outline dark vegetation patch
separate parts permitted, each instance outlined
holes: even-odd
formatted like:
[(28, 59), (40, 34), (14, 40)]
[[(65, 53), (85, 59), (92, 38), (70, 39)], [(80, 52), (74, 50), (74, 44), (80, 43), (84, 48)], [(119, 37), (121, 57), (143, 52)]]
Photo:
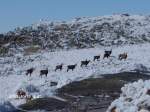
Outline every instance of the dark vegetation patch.
[(9, 48), (5, 47), (1, 47), (0, 45), (0, 56), (4, 56), (9, 52)]
[(124, 81), (129, 82), (137, 81), (137, 80), (141, 79), (145, 80), (150, 79), (150, 75), (148, 75), (139, 71), (140, 72), (126, 72), (114, 74), (111, 74), (103, 75), (104, 78), (109, 79), (115, 79)]
[(74, 82), (65, 86), (60, 89), (58, 89), (58, 93), (64, 93), (76, 95), (80, 95), (87, 96), (96, 94), (100, 94), (104, 92), (115, 91), (120, 92), (120, 89), (123, 85), (125, 83), (119, 80), (114, 78), (114, 79), (97, 78), (92, 78), (90, 79), (86, 79), (82, 81)]
[(67, 102), (62, 101), (52, 98), (40, 98), (33, 100), (28, 102), (28, 103), (21, 105), (19, 107), (25, 110), (44, 110), (49, 111), (56, 110), (60, 110), (66, 107), (68, 104)]
[(24, 49), (25, 54), (24, 52), (25, 55), (30, 55), (34, 53), (37, 53), (40, 49), (40, 47), (36, 46), (31, 46), (29, 47)]
[(73, 82), (69, 84), (62, 87), (63, 88), (58, 89), (58, 93), (60, 94), (67, 93), (67, 94), (80, 95), (87, 96), (95, 94), (109, 93), (116, 92), (120, 92), (118, 93), (122, 92), (120, 91), (122, 86), (127, 83), (130, 82), (136, 81), (140, 79), (147, 80), (145, 79), (150, 79), (150, 76), (145, 74), (132, 72), (125, 72), (123, 73), (111, 74), (103, 75), (103, 78), (91, 78), (80, 81)]

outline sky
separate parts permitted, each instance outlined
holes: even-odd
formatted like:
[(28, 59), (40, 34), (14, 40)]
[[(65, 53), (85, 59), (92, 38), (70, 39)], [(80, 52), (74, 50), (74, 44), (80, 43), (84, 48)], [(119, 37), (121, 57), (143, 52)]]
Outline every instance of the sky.
[(0, 0), (0, 33), (6, 32), (14, 29), (17, 27), (27, 26), (33, 23), (40, 21), (40, 19), (44, 19), (52, 21), (55, 21), (70, 20), (76, 17), (84, 17), (88, 16), (89, 17), (106, 15), (110, 15), (116, 13), (122, 13), (137, 14), (150, 15), (150, 0)]

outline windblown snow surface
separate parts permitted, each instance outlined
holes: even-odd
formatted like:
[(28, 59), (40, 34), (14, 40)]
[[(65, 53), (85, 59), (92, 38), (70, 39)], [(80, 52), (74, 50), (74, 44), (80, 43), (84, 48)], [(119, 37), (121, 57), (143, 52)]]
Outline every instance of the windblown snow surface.
[[(13, 57), (8, 57), (0, 58), (0, 99), (4, 101), (8, 101), (15, 105), (16, 106), (25, 102), (23, 99), (16, 99), (16, 92), (18, 89), (22, 89), (28, 93), (29, 94), (34, 96), (35, 97), (39, 97), (52, 96), (57, 88), (59, 88), (67, 84), (72, 81), (75, 81), (84, 79), (93, 76), (99, 76), (103, 74), (110, 74), (133, 70), (137, 69), (139, 70), (146, 71), (150, 69), (150, 54), (149, 50), (150, 48), (150, 44), (139, 44), (137, 45), (129, 45), (117, 47), (113, 47), (112, 50), (112, 54), (110, 58), (106, 59), (102, 59), (104, 52), (104, 50), (108, 50), (112, 48), (108, 48), (104, 47), (98, 48), (82, 49), (78, 50), (60, 51), (55, 52), (43, 51), (40, 53), (36, 53), (38, 54), (24, 56), (20, 54), (17, 54)], [(98, 55), (99, 55), (100, 53), (101, 57), (100, 61), (91, 62), (87, 67), (80, 68), (80, 61), (88, 59), (93, 60), (93, 56)], [(123, 61), (118, 60), (118, 55), (123, 52), (127, 52), (128, 56), (127, 60), (121, 60)], [(66, 70), (67, 70), (66, 66), (72, 64), (78, 64), (76, 70), (67, 72)], [(39, 75), (41, 69), (45, 69), (48, 68), (49, 72), (47, 77), (43, 76), (42, 79)], [(25, 75), (27, 69), (31, 68), (32, 67), (36, 68), (31, 77)], [(54, 71), (56, 65), (60, 64), (64, 62), (64, 66), (62, 71)], [(57, 84), (59, 85), (51, 87), (50, 84), (51, 81), (55, 81), (59, 83)], [(150, 85), (150, 81), (146, 81), (146, 85)], [(138, 90), (138, 85), (136, 89), (137, 92), (141, 87), (141, 84)], [(138, 82), (144, 85), (144, 82)], [(126, 85), (123, 90), (128, 87)], [(135, 98), (136, 100), (136, 95)]]
[(127, 84), (120, 90), (122, 90), (122, 94), (121, 95), (118, 99), (113, 102), (107, 111), (108, 112), (112, 112), (112, 109), (116, 110), (113, 112), (149, 112), (150, 110), (150, 80), (145, 81), (141, 80), (137, 81), (139, 82), (129, 83), (131, 84)]

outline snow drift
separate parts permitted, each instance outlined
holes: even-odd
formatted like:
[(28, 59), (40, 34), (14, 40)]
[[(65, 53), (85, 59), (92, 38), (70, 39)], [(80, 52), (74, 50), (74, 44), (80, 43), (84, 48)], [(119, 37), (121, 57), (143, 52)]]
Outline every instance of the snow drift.
[(150, 80), (142, 81), (144, 80), (139, 80), (138, 82), (134, 82), (134, 83), (127, 84), (123, 87), (122, 88), (122, 93), (119, 98), (114, 101), (108, 109), (107, 112), (149, 112), (150, 110)]

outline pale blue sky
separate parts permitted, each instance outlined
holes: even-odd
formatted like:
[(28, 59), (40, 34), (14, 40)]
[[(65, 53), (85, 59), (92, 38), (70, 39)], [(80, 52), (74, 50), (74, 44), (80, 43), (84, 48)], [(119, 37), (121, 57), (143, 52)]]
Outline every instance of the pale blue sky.
[(54, 21), (61, 20), (70, 20), (75, 17), (84, 16), (94, 16), (109, 15), (115, 13), (124, 13), (137, 14), (150, 15), (150, 0), (0, 0), (0, 32), (5, 32), (13, 29), (18, 26), (26, 26), (30, 24), (34, 23), (40, 20), (41, 19), (56, 20)]

